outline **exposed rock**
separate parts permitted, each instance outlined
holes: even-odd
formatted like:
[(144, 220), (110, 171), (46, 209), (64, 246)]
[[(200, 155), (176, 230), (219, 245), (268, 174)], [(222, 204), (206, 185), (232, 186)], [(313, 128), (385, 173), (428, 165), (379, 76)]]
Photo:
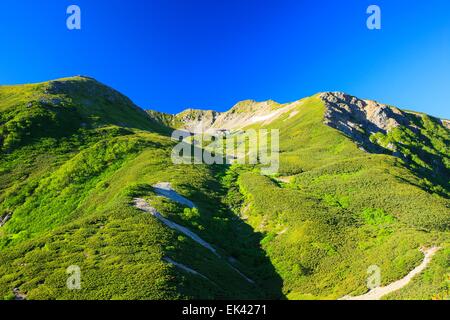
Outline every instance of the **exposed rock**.
[[(398, 127), (403, 127), (420, 136), (421, 130), (415, 122), (422, 115), (411, 112), (405, 112), (395, 107), (370, 100), (365, 100), (340, 92), (326, 92), (318, 95), (325, 105), (324, 124), (340, 131), (354, 141), (360, 150), (372, 153), (388, 153), (407, 161), (406, 156), (399, 151), (399, 145), (391, 142), (384, 146), (383, 141), (375, 141), (373, 134), (380, 133), (385, 135)], [(252, 100), (245, 100), (238, 103), (226, 112), (219, 112), (189, 109), (176, 115), (155, 115), (154, 118), (168, 118), (173, 127), (196, 133), (200, 132), (221, 135), (232, 134), (256, 124), (263, 126), (268, 125), (283, 116), (285, 121), (297, 115), (300, 107), (306, 100), (300, 100), (292, 103), (280, 104), (272, 100), (260, 102)], [(450, 128), (450, 120), (441, 120), (445, 128)]]
[(364, 127), (366, 131), (373, 132), (381, 132), (385, 133), (401, 125), (408, 125), (409, 121), (403, 112), (397, 108), (378, 103), (370, 100), (362, 100), (344, 93), (338, 92), (328, 92), (320, 95), (321, 99), (326, 103), (327, 110), (325, 117), (327, 122), (331, 124), (338, 122), (342, 122), (348, 126), (359, 127)]
[[(353, 139), (363, 148), (369, 151), (376, 152), (381, 151), (379, 146), (371, 142), (369, 138), (372, 134), (380, 132), (384, 134), (401, 125), (408, 125), (409, 121), (405, 114), (399, 109), (373, 101), (367, 100), (362, 100), (350, 95), (339, 92), (328, 92), (320, 94), (320, 98), (324, 101), (326, 108), (324, 119), (324, 123), (342, 132)], [(394, 145), (390, 150), (395, 151)]]
[(271, 100), (261, 102), (257, 102), (253, 100), (246, 100), (238, 103), (226, 112), (221, 112), (197, 110), (189, 109), (180, 113), (175, 116), (178, 121), (182, 124), (181, 128), (191, 132), (199, 132), (228, 133), (243, 129), (256, 123), (268, 124), (287, 112), (291, 112), (303, 102), (299, 101), (287, 104), (280, 104)]
[(214, 123), (221, 113), (216, 111), (208, 110), (204, 110), (188, 109), (180, 113), (175, 116), (176, 121), (180, 122), (182, 124), (181, 129), (183, 129), (192, 132), (204, 132), (211, 128)]

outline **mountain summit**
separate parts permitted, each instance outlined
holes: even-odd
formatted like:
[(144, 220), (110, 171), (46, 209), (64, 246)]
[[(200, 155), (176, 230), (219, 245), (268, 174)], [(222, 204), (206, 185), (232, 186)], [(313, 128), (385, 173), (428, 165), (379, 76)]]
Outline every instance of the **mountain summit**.
[[(291, 103), (280, 104), (272, 100), (260, 102), (252, 100), (246, 100), (238, 103), (226, 112), (218, 112), (210, 110), (202, 110), (188, 109), (176, 115), (166, 115), (164, 124), (174, 128), (186, 130), (195, 133), (211, 133), (223, 131), (231, 132), (253, 128), (277, 128), (274, 124), (279, 124), (279, 129), (283, 131), (283, 127), (296, 121), (298, 115), (313, 101), (320, 101), (318, 108), (323, 108), (323, 123), (328, 126), (337, 130), (352, 140), (361, 150), (373, 153), (389, 154), (402, 159), (411, 169), (449, 189), (449, 146), (448, 121), (423, 114), (404, 110), (374, 101), (361, 99), (342, 92), (326, 92)], [(148, 111), (150, 116), (157, 122), (161, 120), (161, 113), (153, 111)]]

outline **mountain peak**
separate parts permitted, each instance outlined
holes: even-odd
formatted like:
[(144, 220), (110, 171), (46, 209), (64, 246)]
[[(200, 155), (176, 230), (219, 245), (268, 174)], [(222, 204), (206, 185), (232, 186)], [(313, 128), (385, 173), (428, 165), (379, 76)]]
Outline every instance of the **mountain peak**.
[(396, 107), (386, 105), (370, 100), (364, 100), (342, 92), (327, 92), (320, 94), (320, 99), (324, 102), (326, 109), (324, 119), (325, 124), (342, 132), (351, 138), (366, 149), (371, 150), (378, 151), (378, 147), (370, 141), (370, 135), (380, 133), (384, 134), (400, 126), (408, 126), (410, 122), (405, 113)]
[(67, 77), (59, 78), (52, 80), (51, 80), (47, 82), (62, 81), (92, 81), (99, 82), (94, 78), (89, 76), (83, 75), (74, 75), (76, 76), (71, 76)]
[(233, 106), (233, 107), (228, 111), (232, 113), (249, 112), (253, 112), (259, 110), (257, 109), (266, 108), (274, 109), (280, 106), (281, 106), (281, 104), (273, 100), (268, 100), (259, 102), (255, 100), (249, 99), (241, 101), (240, 101)]
[(335, 122), (352, 121), (365, 126), (371, 131), (375, 133), (381, 131), (386, 132), (400, 125), (407, 125), (409, 122), (404, 113), (398, 108), (384, 104), (382, 104), (372, 100), (364, 100), (348, 94), (340, 92), (329, 92), (320, 94), (320, 97), (324, 102), (327, 108), (327, 111), (325, 115), (326, 120), (331, 124)]

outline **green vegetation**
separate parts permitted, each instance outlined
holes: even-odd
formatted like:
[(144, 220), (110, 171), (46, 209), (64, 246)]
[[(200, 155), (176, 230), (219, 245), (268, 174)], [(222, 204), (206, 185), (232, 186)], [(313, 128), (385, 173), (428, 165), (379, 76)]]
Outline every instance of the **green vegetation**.
[(398, 127), (394, 129), (386, 134), (378, 133), (371, 136), (371, 141), (377, 144), (403, 159), (408, 167), (408, 168), (424, 178), (419, 183), (424, 188), (428, 189), (432, 192), (439, 193), (448, 197), (450, 195), (448, 191), (450, 187), (450, 134), (448, 129), (443, 126), (441, 121), (424, 114), (418, 114), (408, 113), (407, 116), (412, 125), (408, 127)]
[[(145, 113), (124, 96), (92, 79), (77, 77), (33, 85), (0, 87), (0, 218), (9, 218), (0, 230), (0, 299), (13, 299), (15, 287), (29, 299), (330, 299), (364, 293), (367, 267), (376, 263), (382, 270), (382, 283), (387, 284), (403, 277), (424, 258), (418, 249), (435, 245), (442, 247), (426, 271), (404, 288), (386, 298), (448, 299), (450, 209), (448, 179), (448, 131), (432, 118), (411, 115), (421, 134), (398, 131), (372, 137), (382, 146), (395, 144), (398, 152), (408, 155), (408, 159), (384, 154), (369, 154), (361, 150), (348, 138), (322, 123), (324, 106), (317, 96), (302, 100), (295, 109), (296, 114), (284, 114), (264, 127), (280, 129), (281, 164), (279, 176), (261, 176), (258, 166), (190, 165), (173, 165), (170, 156), (174, 142), (169, 139), (170, 127), (177, 125), (182, 118), (156, 112)], [(218, 256), (181, 233), (167, 227), (150, 214), (135, 208), (132, 201), (136, 197), (144, 199), (164, 217), (189, 229), (214, 247)], [(196, 204), (196, 208), (191, 209), (155, 193), (152, 185), (169, 181), (176, 191)], [(81, 290), (68, 290), (66, 268), (77, 264), (81, 269)], [(170, 259), (200, 273), (193, 274), (172, 264)], [(248, 101), (238, 105), (239, 113), (254, 105)], [(246, 281), (239, 272), (255, 282)]]
[[(173, 166), (169, 155), (174, 143), (164, 134), (170, 131), (144, 115), (126, 99), (91, 79), (75, 78), (48, 83), (19, 87), (2, 87), (1, 110), (13, 114), (27, 104), (26, 100), (44, 96), (48, 101), (60, 96), (68, 102), (56, 111), (52, 109), (48, 113), (58, 115), (70, 109), (74, 116), (70, 131), (60, 122), (16, 112), (16, 119), (23, 119), (28, 125), (17, 130), (15, 144), (4, 144), (0, 160), (0, 217), (12, 216), (0, 230), (0, 297), (7, 299), (13, 298), (13, 289), (18, 288), (30, 299), (100, 299), (281, 298), (281, 280), (258, 245), (260, 236), (238, 220), (221, 200), (226, 191), (219, 181), (224, 168), (214, 168), (207, 166)], [(133, 207), (132, 198), (139, 196), (151, 200), (158, 209), (174, 221), (191, 229), (216, 247), (221, 255), (220, 259), (190, 239), (166, 227), (151, 216)], [(163, 181), (170, 181), (178, 191), (196, 202), (198, 209), (189, 209), (162, 198), (155, 197), (151, 185)], [(80, 266), (82, 274), (82, 290), (68, 290), (66, 269), (72, 265)], [(188, 266), (205, 276), (209, 280), (186, 272), (164, 261), (166, 257)], [(255, 284), (248, 283), (230, 264), (254, 280)], [(2, 141), (13, 141), (9, 138), (13, 130), (2, 131)], [(111, 94), (114, 98), (112, 104), (97, 105)], [(138, 121), (120, 114), (123, 110), (127, 114), (136, 113)], [(48, 92), (48, 88), (56, 88), (59, 93)], [(118, 121), (122, 117), (127, 120), (127, 125)], [(42, 105), (36, 110), (47, 110)]]
[(450, 249), (447, 245), (439, 251), (434, 257), (428, 268), (421, 274), (415, 278), (413, 280), (410, 285), (409, 285), (403, 289), (389, 295), (384, 299), (412, 299), (419, 300), (423, 299), (444, 300), (450, 300), (450, 264), (449, 259), (450, 253)]
[[(245, 202), (241, 205), (243, 218), (258, 231), (266, 235), (261, 243), (284, 282), (283, 292), (290, 299), (335, 299), (347, 294), (356, 295), (367, 291), (365, 283), (367, 268), (374, 263), (382, 269), (382, 285), (387, 284), (403, 277), (419, 263), (423, 257), (418, 248), (422, 246), (448, 245), (450, 227), (449, 200), (441, 191), (423, 187), (422, 182), (426, 173), (413, 170), (403, 160), (387, 155), (370, 154), (358, 149), (354, 143), (338, 132), (322, 124), (323, 104), (316, 96), (305, 100), (294, 117), (282, 116), (265, 128), (280, 128), (281, 160), (280, 177), (289, 176), (290, 183), (282, 183), (248, 169), (246, 173), (240, 173), (230, 197), (238, 203), (242, 201), (234, 192), (237, 187), (245, 198)], [(441, 290), (416, 291), (412, 288), (421, 287), (420, 283), (405, 287), (403, 298), (413, 297), (427, 299), (433, 298)], [(438, 272), (432, 274), (435, 287), (446, 286), (442, 273), (449, 267), (448, 255), (438, 262)], [(444, 174), (440, 178), (448, 180), (449, 176)]]

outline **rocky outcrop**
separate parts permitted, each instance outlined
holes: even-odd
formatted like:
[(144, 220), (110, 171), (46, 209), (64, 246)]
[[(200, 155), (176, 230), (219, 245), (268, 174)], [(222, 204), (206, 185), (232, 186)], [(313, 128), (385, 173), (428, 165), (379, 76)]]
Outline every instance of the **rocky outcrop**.
[(179, 125), (176, 127), (192, 132), (225, 132), (241, 130), (254, 124), (268, 124), (287, 112), (291, 111), (301, 103), (300, 101), (287, 104), (280, 104), (271, 100), (260, 102), (252, 100), (245, 100), (238, 103), (226, 112), (205, 111), (189, 109), (180, 113), (175, 116)]
[[(319, 97), (325, 105), (324, 122), (328, 126), (338, 130), (353, 140), (361, 150), (374, 153), (386, 153), (407, 160), (405, 155), (399, 149), (399, 145), (388, 141), (380, 141), (380, 135), (372, 136), (378, 133), (385, 135), (397, 127), (402, 127), (419, 136), (421, 129), (417, 126), (423, 115), (418, 113), (403, 111), (395, 107), (370, 100), (366, 100), (341, 92), (324, 92), (313, 97)], [(248, 128), (254, 125), (266, 126), (283, 116), (288, 120), (298, 113), (305, 99), (291, 103), (281, 104), (271, 100), (260, 102), (252, 100), (245, 100), (238, 103), (226, 112), (217, 112), (210, 110), (202, 110), (188, 109), (174, 116), (171, 120), (171, 127), (196, 133), (223, 134), (234, 133)], [(445, 128), (450, 128), (450, 120), (439, 120)]]
[(325, 122), (328, 124), (340, 124), (352, 127), (364, 127), (366, 131), (375, 133), (380, 132), (386, 133), (392, 129), (401, 125), (408, 125), (409, 121), (405, 115), (400, 109), (373, 101), (369, 100), (363, 100), (347, 94), (339, 92), (328, 92), (320, 95), (320, 98), (325, 102), (327, 109), (325, 116)]
[(202, 132), (206, 131), (211, 128), (221, 113), (211, 110), (204, 110), (188, 109), (176, 115), (175, 116), (175, 127), (186, 130), (190, 132)]
[(342, 132), (351, 138), (363, 148), (369, 151), (377, 152), (381, 151), (379, 146), (369, 141), (372, 134), (380, 132), (384, 134), (399, 126), (405, 126), (409, 125), (409, 121), (405, 114), (400, 109), (373, 101), (369, 100), (363, 100), (347, 94), (339, 92), (327, 92), (321, 94), (320, 97), (325, 104), (326, 109), (324, 119), (325, 124)]

